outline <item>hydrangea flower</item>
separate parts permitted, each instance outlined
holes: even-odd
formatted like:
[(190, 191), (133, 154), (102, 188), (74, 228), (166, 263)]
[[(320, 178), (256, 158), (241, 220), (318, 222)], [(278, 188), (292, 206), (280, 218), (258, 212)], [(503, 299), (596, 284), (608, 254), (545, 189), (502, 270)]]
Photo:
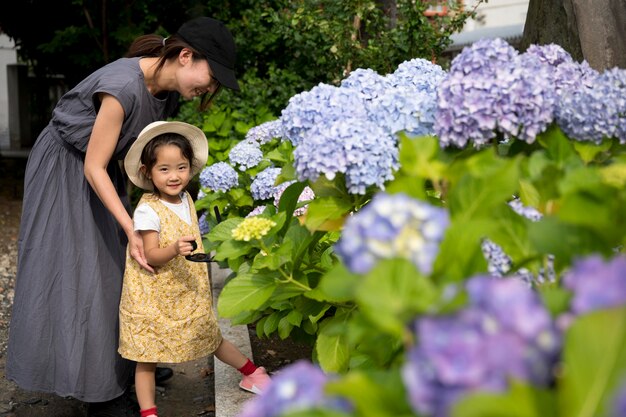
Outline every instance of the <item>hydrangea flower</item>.
[(397, 87), (423, 92), (436, 95), (439, 83), (446, 77), (446, 72), (438, 65), (421, 58), (415, 58), (401, 63), (393, 73), (386, 76), (387, 82), (392, 87)]
[[(280, 203), (280, 199), (283, 193), (289, 186), (296, 181), (290, 181), (281, 184), (276, 187), (274, 195), (274, 205), (278, 208)], [(309, 201), (315, 199), (315, 194), (310, 187), (306, 186), (303, 190), (298, 198), (297, 202)], [(296, 208), (293, 213), (294, 216), (297, 217), (304, 215), (308, 209), (308, 204), (301, 207)]]
[(261, 151), (259, 142), (255, 141), (249, 141), (245, 140), (236, 144), (229, 152), (229, 159), (232, 165), (236, 166), (243, 171), (256, 166), (263, 160), (263, 152)]
[(346, 118), (327, 123), (322, 123), (311, 127), (301, 142), (294, 150), (294, 165), (298, 178), (302, 182), (308, 180), (314, 183), (320, 175), (324, 175), (332, 181), (339, 172), (345, 174), (348, 191), (353, 194), (365, 194), (366, 188), (373, 186), (383, 188), (385, 182), (393, 178), (393, 171), (398, 168), (398, 151), (395, 139), (379, 126), (368, 120), (346, 117)]
[(449, 217), (446, 210), (411, 198), (403, 194), (394, 194), (378, 193), (363, 209), (347, 219), (341, 237), (337, 243), (336, 250), (348, 269), (356, 273), (367, 273), (379, 259), (401, 258), (408, 259), (424, 274), (429, 274), (439, 250), (439, 246), (449, 224)]
[(261, 206), (258, 206), (253, 209), (250, 213), (248, 213), (246, 217), (253, 217), (262, 214), (267, 206), (265, 205)]
[(245, 403), (241, 412), (238, 417), (277, 417), (292, 412), (322, 408), (348, 412), (352, 409), (347, 401), (338, 397), (333, 397), (325, 394), (324, 389), (329, 377), (318, 367), (304, 360), (300, 360), (282, 369), (280, 373), (273, 377), (271, 382), (264, 392)]
[(276, 138), (283, 138), (283, 124), (281, 120), (277, 119), (278, 120), (269, 121), (261, 124), (250, 129), (249, 130), (246, 135), (245, 140), (250, 141), (255, 141), (262, 145), (267, 143)]
[(237, 226), (232, 231), (232, 236), (234, 240), (245, 241), (249, 241), (253, 239), (260, 239), (268, 233), (276, 224), (275, 222), (269, 219), (258, 217), (247, 217)]
[[(505, 253), (502, 247), (489, 239), (485, 238), (481, 241), (481, 250), (488, 264), (488, 272), (495, 277), (503, 277), (509, 274), (513, 265), (512, 259)], [(519, 268), (515, 273), (515, 277), (521, 280), (530, 286), (535, 282), (542, 283), (546, 281), (553, 282), (556, 280), (556, 276), (554, 266), (554, 255), (547, 255), (545, 266), (540, 267), (536, 277), (528, 268)], [(525, 206), (517, 197), (507, 203), (517, 214), (532, 221), (539, 221), (544, 215), (533, 207)]]
[(389, 133), (393, 134), (403, 131), (412, 136), (420, 136), (434, 134), (434, 128), (435, 116), (437, 109), (437, 97), (435, 92), (430, 93), (425, 91), (398, 86), (399, 87), (391, 87), (368, 104), (368, 110), (371, 114), (370, 116), (373, 121), (380, 126), (386, 129)]
[(281, 168), (272, 167), (268, 167), (256, 175), (251, 184), (250, 189), (253, 199), (257, 201), (261, 201), (269, 199), (273, 197), (276, 189), (275, 183), (281, 171)]
[(303, 140), (303, 136), (315, 126), (326, 125), (349, 117), (359, 119), (368, 119), (363, 99), (352, 89), (336, 87), (321, 83), (310, 90), (291, 97), (288, 104), (281, 114), (285, 137), (297, 147)]
[(207, 219), (207, 213), (206, 211), (202, 213), (202, 214), (198, 220), (198, 224), (201, 235), (209, 234), (210, 230), (209, 225)]
[(626, 143), (626, 69), (613, 68), (597, 75), (593, 83), (588, 88), (571, 88), (563, 92), (556, 114), (557, 122), (563, 131), (571, 138), (582, 141), (590, 141), (594, 143), (600, 143), (603, 139), (615, 137), (619, 139), (620, 143)]
[(596, 310), (614, 307), (626, 304), (626, 256), (617, 256), (609, 260), (605, 260), (598, 255), (594, 255), (575, 261), (572, 267), (563, 277), (563, 285), (573, 293), (570, 305), (571, 311), (576, 315), (584, 314)]
[(532, 55), (518, 55), (513, 48), (501, 39), (480, 41), (465, 50), (453, 60), (448, 77), (443, 80), (438, 91), (438, 110), (434, 128), (443, 146), (465, 147), (470, 142), (476, 147), (481, 147), (493, 140), (499, 132), (505, 140), (515, 137), (528, 143), (533, 143), (537, 135), (546, 129), (553, 121), (556, 102), (556, 94), (548, 66)]
[(341, 88), (354, 90), (364, 100), (371, 100), (383, 94), (387, 88), (389, 88), (388, 82), (386, 77), (382, 76), (372, 69), (364, 69), (360, 68), (351, 72), (348, 77), (343, 79), (340, 84)]
[(507, 389), (510, 377), (542, 386), (546, 386), (551, 382), (552, 368), (556, 362), (561, 343), (561, 337), (538, 295), (518, 280), (500, 280), (489, 277), (475, 277), (467, 281), (469, 306), (453, 315), (438, 317), (427, 317), (416, 320), (415, 328), (418, 343), (408, 351), (407, 360), (402, 370), (402, 375), (411, 405), (418, 414), (440, 417), (448, 416), (451, 406), (463, 395), (477, 391), (502, 391)]
[(610, 412), (609, 417), (621, 417), (626, 416), (626, 382), (622, 382), (622, 384), (616, 389), (613, 397), (612, 406)]
[(200, 174), (199, 179), (201, 186), (216, 191), (221, 191), (225, 192), (238, 185), (238, 175), (234, 168), (227, 163), (223, 162), (219, 162), (204, 168)]

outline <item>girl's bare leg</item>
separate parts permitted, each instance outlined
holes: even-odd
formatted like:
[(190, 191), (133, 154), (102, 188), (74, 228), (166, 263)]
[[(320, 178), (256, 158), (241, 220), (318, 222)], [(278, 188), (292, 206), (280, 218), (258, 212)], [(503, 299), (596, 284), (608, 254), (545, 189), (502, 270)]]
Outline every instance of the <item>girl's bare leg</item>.
[(141, 410), (145, 410), (156, 406), (155, 401), (155, 377), (156, 363), (144, 363), (138, 362), (136, 366), (135, 379), (135, 388), (138, 401)]
[(226, 339), (222, 339), (222, 342), (214, 353), (214, 356), (218, 358), (221, 361), (227, 364), (236, 369), (240, 369), (247, 363), (248, 359), (236, 346)]

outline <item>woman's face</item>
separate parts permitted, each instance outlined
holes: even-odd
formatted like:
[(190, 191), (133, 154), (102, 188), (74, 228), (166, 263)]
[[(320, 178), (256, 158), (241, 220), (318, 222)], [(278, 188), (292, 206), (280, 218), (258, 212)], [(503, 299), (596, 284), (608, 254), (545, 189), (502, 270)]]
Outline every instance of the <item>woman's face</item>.
[(192, 99), (203, 95), (207, 93), (211, 94), (219, 88), (219, 82), (212, 75), (208, 62), (204, 59), (193, 59), (190, 51), (188, 54), (181, 58), (182, 65), (179, 69), (177, 75), (179, 89), (179, 93), (186, 99)]

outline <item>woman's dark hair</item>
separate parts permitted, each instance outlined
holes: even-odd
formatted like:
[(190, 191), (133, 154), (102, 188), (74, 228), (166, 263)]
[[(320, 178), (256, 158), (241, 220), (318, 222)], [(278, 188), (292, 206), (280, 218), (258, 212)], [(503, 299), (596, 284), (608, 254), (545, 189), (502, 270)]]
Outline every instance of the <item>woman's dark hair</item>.
[[(145, 169), (146, 176), (149, 174), (156, 163), (157, 157), (157, 151), (159, 147), (169, 145), (177, 146), (181, 151), (183, 157), (189, 161), (191, 169), (193, 169), (194, 157), (193, 147), (187, 138), (182, 135), (175, 133), (164, 133), (155, 137), (145, 145), (142, 151), (140, 160)], [(154, 186), (154, 193), (159, 195), (158, 189)]]
[[(166, 38), (156, 34), (141, 35), (133, 41), (125, 55), (126, 58), (139, 57), (159, 57), (155, 71), (155, 76), (159, 74), (167, 60), (173, 60), (177, 58), (183, 48), (189, 49), (192, 53), (193, 60), (206, 60), (206, 58), (176, 34)], [(201, 99), (199, 107), (200, 111), (205, 111), (210, 105), (217, 94), (221, 89), (221, 84), (212, 94), (206, 93)]]

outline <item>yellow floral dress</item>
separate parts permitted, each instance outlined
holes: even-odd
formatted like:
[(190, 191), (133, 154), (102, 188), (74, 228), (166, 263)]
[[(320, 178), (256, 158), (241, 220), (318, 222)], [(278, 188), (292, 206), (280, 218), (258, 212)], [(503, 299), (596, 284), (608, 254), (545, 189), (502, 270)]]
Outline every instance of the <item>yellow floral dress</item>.
[[(118, 350), (121, 356), (127, 359), (140, 362), (156, 362), (177, 363), (193, 360), (213, 353), (220, 344), (222, 337), (212, 306), (212, 296), (208, 277), (207, 264), (188, 261), (182, 256), (177, 256), (166, 264), (155, 268), (154, 275), (143, 269), (129, 254), (127, 249), (126, 266), (119, 312), (120, 326), (120, 341)], [(186, 193), (191, 213), (192, 225), (188, 224), (151, 194), (143, 194), (139, 204), (146, 203), (156, 212), (160, 220), (159, 247), (166, 247), (182, 236), (195, 235), (199, 250), (203, 250), (197, 217), (191, 197)]]

